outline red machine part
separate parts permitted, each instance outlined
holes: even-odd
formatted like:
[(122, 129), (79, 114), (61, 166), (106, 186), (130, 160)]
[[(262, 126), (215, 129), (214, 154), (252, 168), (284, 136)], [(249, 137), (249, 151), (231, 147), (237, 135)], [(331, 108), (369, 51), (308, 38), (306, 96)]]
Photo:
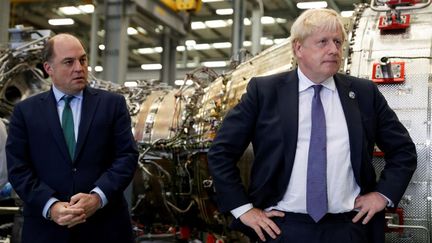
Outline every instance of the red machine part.
[(407, 29), (410, 25), (410, 16), (409, 14), (401, 15), (399, 21), (396, 14), (392, 13), (391, 15), (387, 16), (380, 16), (379, 21), (378, 28), (383, 31), (388, 30), (402, 30)]
[(417, 0), (389, 0), (385, 3), (390, 7), (402, 6), (411, 5), (416, 5), (414, 4), (421, 2)]
[(372, 77), (372, 81), (373, 81), (378, 84), (401, 83), (405, 81), (405, 62), (399, 61), (401, 62), (390, 62), (392, 71), (393, 77), (386, 77), (383, 74), (382, 70), (381, 63), (375, 63), (373, 64)]
[(402, 208), (397, 208), (393, 209), (387, 209), (386, 212), (386, 222), (385, 231), (386, 233), (395, 232), (402, 233), (404, 229), (401, 227), (389, 227), (389, 224), (398, 225), (404, 225), (404, 213)]

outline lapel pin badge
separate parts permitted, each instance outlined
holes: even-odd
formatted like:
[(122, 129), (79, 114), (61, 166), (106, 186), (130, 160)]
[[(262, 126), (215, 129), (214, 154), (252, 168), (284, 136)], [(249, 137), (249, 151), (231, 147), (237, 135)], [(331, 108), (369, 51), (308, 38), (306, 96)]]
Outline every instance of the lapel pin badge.
[(352, 91), (349, 92), (349, 96), (351, 99), (355, 99), (355, 95), (356, 96), (354, 92)]

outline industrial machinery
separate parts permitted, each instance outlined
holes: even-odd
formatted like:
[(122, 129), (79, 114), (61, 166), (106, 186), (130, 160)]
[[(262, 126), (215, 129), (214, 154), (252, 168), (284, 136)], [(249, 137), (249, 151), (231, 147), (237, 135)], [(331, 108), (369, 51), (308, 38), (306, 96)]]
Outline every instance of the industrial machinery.
[[(220, 75), (207, 68), (196, 69), (185, 77), (185, 84), (179, 90), (154, 81), (136, 81), (134, 86), (124, 86), (91, 78), (90, 85), (122, 94), (126, 97), (132, 117), (133, 132), (140, 149), (139, 166), (133, 184), (131, 211), (136, 233), (137, 242), (159, 241), (166, 242), (184, 242), (194, 239), (210, 242), (246, 242), (243, 236), (228, 230), (230, 216), (219, 213), (216, 207), (212, 179), (208, 172), (206, 155), (209, 147), (225, 114), (238, 103), (251, 77), (271, 74), (292, 69), (296, 66), (291, 50), (290, 38), (284, 42), (269, 48), (256, 56), (246, 60), (227, 73)], [(416, 145), (418, 156), (418, 168), (398, 208), (387, 213), (386, 242), (430, 242), (432, 222), (432, 192), (431, 179), (432, 171), (431, 126), (432, 102), (430, 98), (432, 74), (432, 11), (431, 0), (421, 2), (410, 0), (373, 1), (369, 4), (356, 5), (353, 17), (345, 19), (348, 38), (344, 47), (344, 63), (339, 72), (373, 80), (377, 85), (410, 133)], [(0, 115), (7, 118), (14, 103), (33, 93), (47, 89), (45, 77), (37, 68), (37, 47), (25, 48), (15, 47), (0, 53)], [(248, 172), (253, 153), (250, 147), (245, 153), (238, 165), (245, 183), (248, 183)], [(378, 177), (384, 165), (383, 154), (377, 149), (374, 160)], [(26, 69), (17, 71), (17, 63), (26, 63)], [(42, 45), (44, 41), (42, 37), (32, 44)]]

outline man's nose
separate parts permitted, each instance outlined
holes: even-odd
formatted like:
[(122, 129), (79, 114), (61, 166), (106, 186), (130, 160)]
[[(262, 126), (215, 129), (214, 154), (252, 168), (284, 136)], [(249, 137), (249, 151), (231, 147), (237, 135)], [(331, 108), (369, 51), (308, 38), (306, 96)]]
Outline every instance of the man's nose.
[(81, 71), (83, 70), (85, 65), (81, 64), (80, 60), (75, 60), (74, 63), (73, 67), (74, 71)]

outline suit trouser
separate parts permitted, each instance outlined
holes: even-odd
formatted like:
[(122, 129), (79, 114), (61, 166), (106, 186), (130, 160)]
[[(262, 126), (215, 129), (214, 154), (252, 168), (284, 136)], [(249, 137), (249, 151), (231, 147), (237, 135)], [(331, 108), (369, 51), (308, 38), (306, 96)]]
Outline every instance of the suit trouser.
[(368, 243), (368, 238), (367, 227), (360, 222), (356, 223), (352, 223), (352, 219), (356, 214), (356, 212), (352, 212), (337, 214), (326, 214), (318, 223), (314, 222), (310, 216), (306, 214), (294, 213), (285, 212), (285, 217), (273, 217), (272, 219), (278, 226), (282, 232), (276, 239), (272, 239), (269, 235), (266, 235), (266, 242), (302, 243)]

